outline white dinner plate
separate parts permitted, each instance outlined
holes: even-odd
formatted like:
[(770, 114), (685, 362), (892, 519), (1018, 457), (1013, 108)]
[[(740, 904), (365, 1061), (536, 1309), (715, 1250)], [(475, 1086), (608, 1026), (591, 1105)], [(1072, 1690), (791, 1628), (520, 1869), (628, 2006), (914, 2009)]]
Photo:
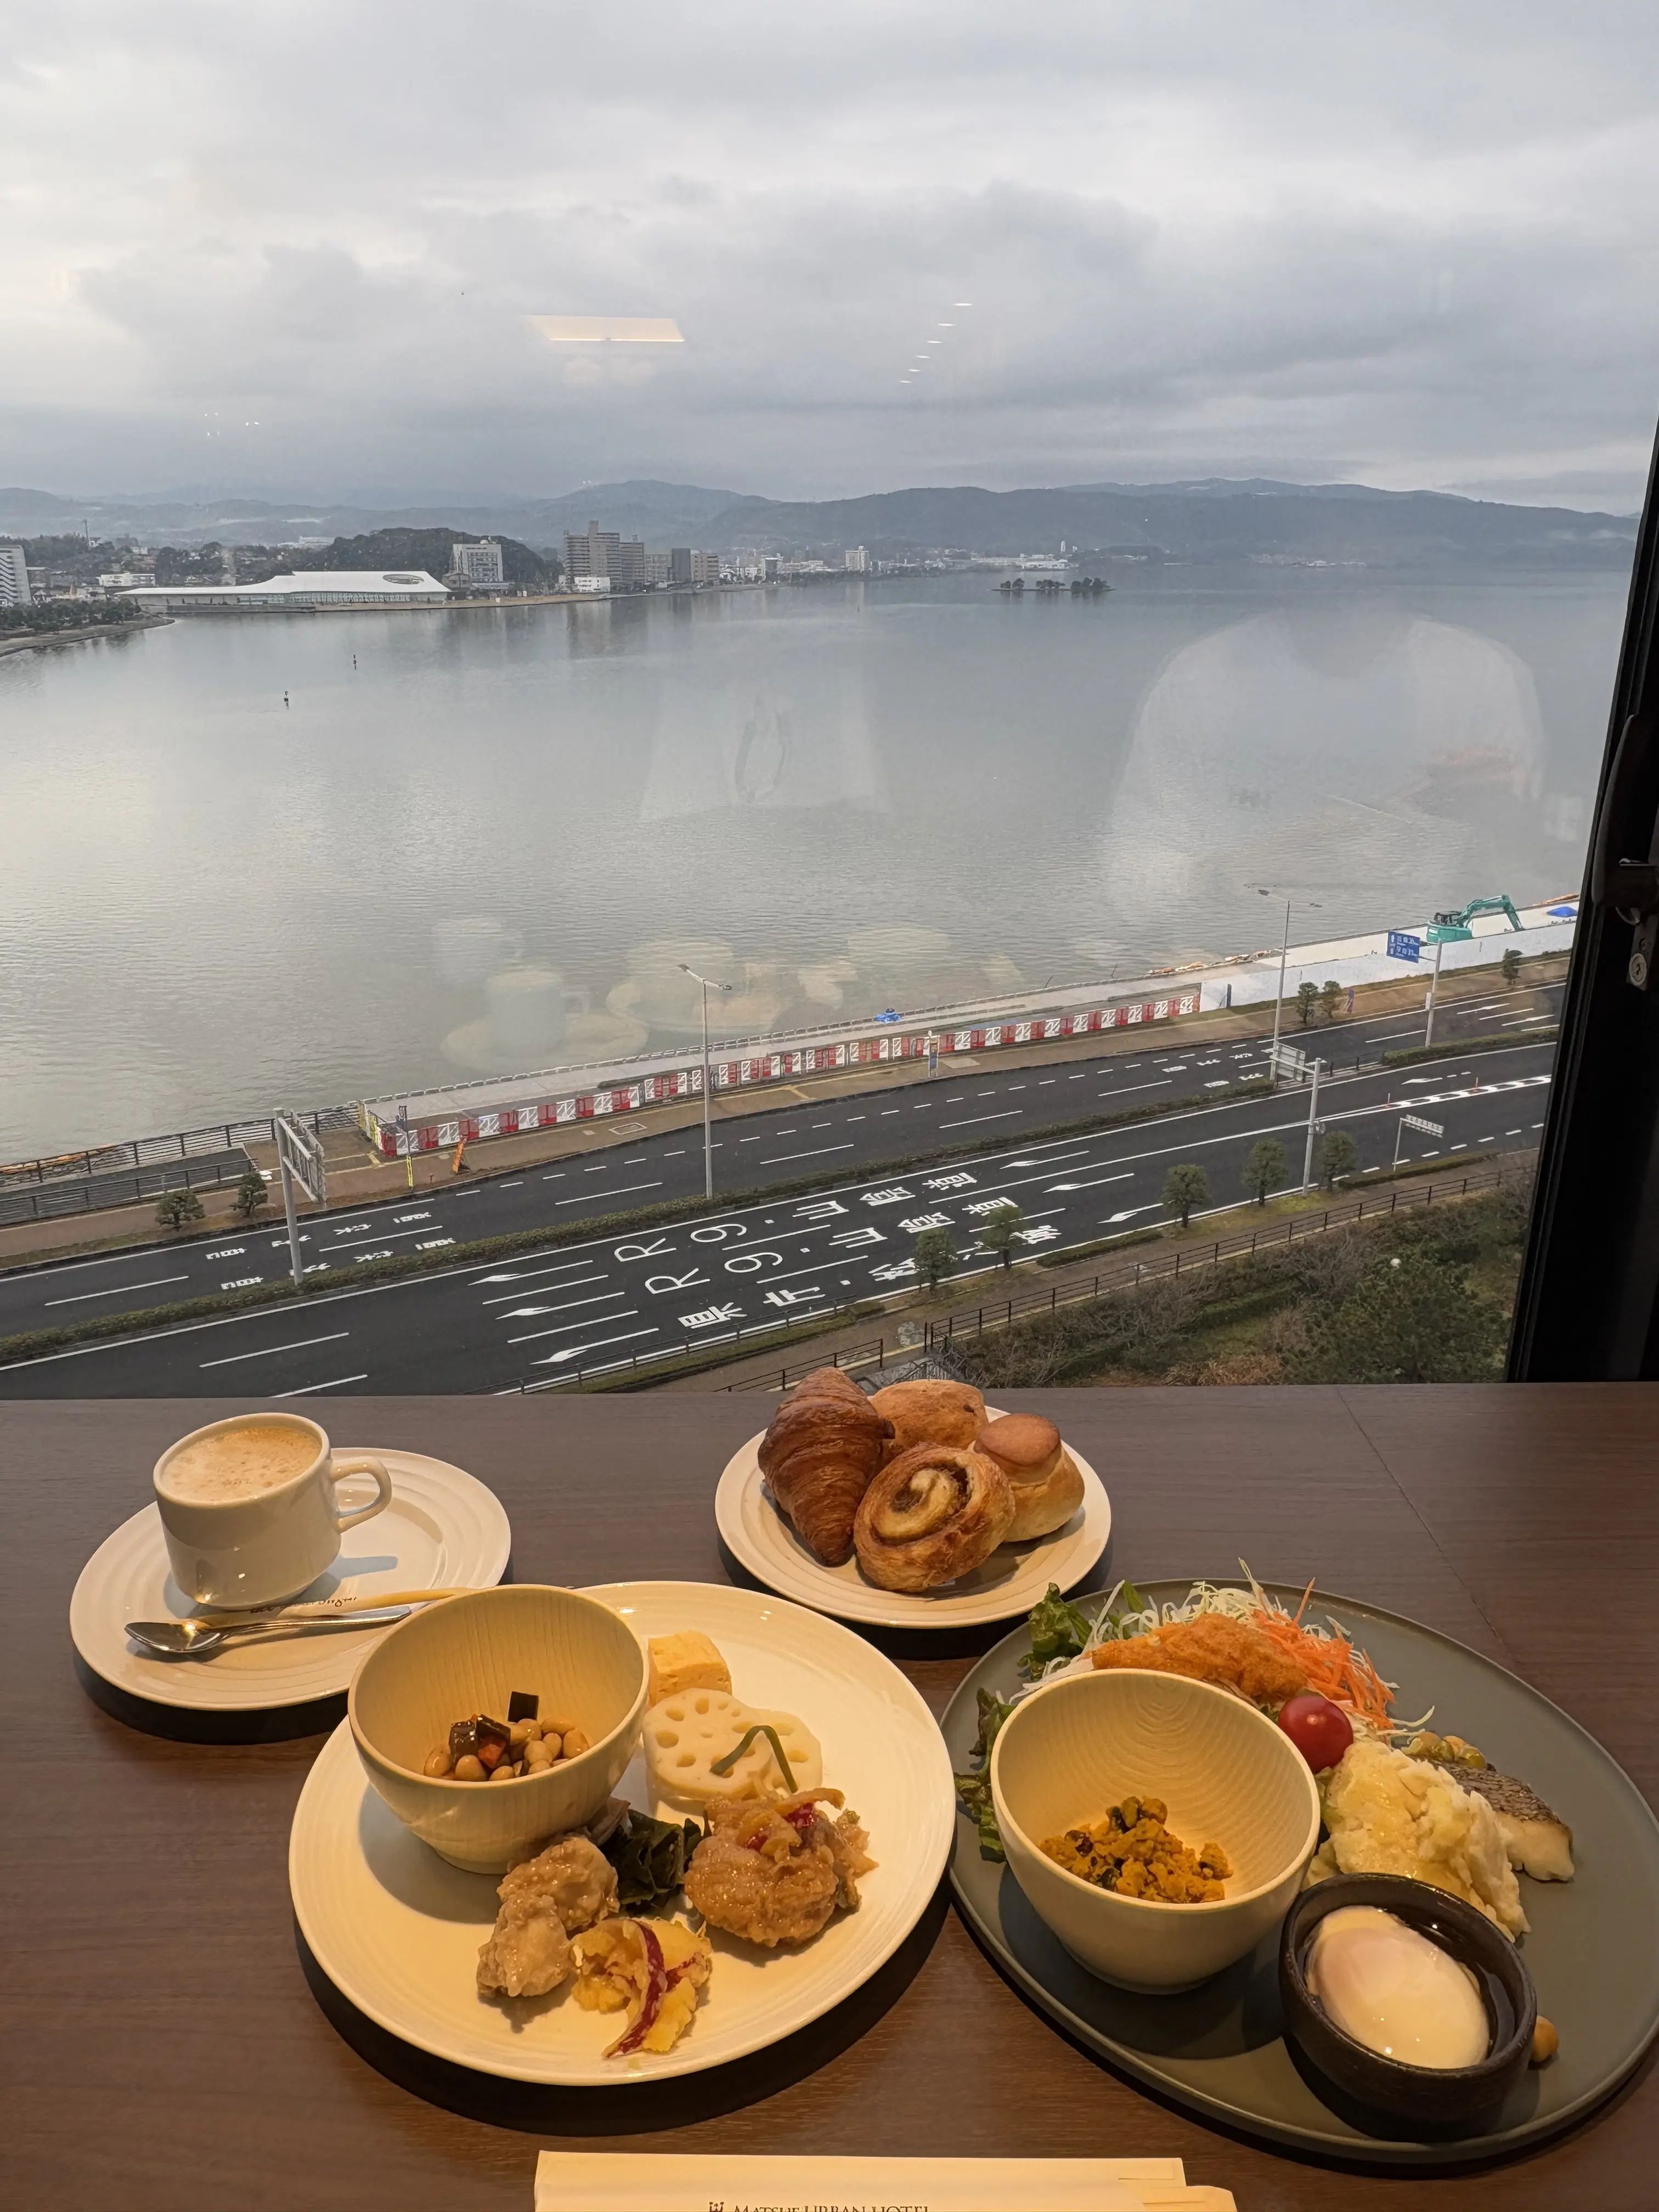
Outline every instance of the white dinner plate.
[[(201, 1611), (172, 1580), (158, 1510), (153, 1501), (111, 1534), (82, 1570), (70, 1602), (70, 1630), (76, 1650), (94, 1672), (118, 1688), (155, 1704), (205, 1711), (257, 1711), (290, 1705), (344, 1692), (358, 1663), (387, 1629), (342, 1630), (232, 1644), (209, 1658), (169, 1660), (146, 1651), (124, 1633), (128, 1620), (185, 1620)], [(394, 1492), (386, 1510), (343, 1533), (340, 1556), (302, 1595), (309, 1600), (410, 1589), (492, 1586), (500, 1580), (510, 1555), (511, 1536), (507, 1515), (491, 1490), (459, 1468), (427, 1455), (377, 1446), (339, 1444), (337, 1451), (369, 1451), (386, 1464)], [(348, 1475), (341, 1484), (342, 1505), (348, 1509), (373, 1497), (372, 1478)]]
[[(796, 1714), (823, 1743), (824, 1784), (842, 1789), (866, 1826), (877, 1867), (860, 1880), (859, 1909), (838, 1914), (813, 1942), (768, 1952), (715, 1931), (714, 1968), (693, 2025), (672, 2051), (607, 2061), (601, 2054), (617, 2035), (617, 2018), (580, 2009), (568, 1983), (547, 1998), (514, 2002), (479, 1996), (475, 1966), (496, 1911), (496, 1878), (454, 1869), (404, 1829), (368, 1784), (345, 1723), (332, 1735), (311, 1770), (295, 1811), (289, 1845), (289, 1887), (299, 1926), (320, 1969), (359, 2011), (401, 2039), (449, 2062), (484, 2073), (548, 2085), (594, 2087), (701, 2072), (773, 2044), (824, 2014), (860, 1986), (890, 1957), (918, 1921), (936, 1888), (953, 1838), (955, 1790), (942, 1736), (922, 1698), (893, 1664), (846, 1627), (769, 1596), (724, 1586), (668, 1582), (603, 1585), (587, 1592), (622, 1611), (641, 1638), (697, 1627), (714, 1640), (745, 1703)], [(633, 1803), (674, 1818), (684, 1809), (653, 1804), (638, 1754), (618, 1789)]]
[(838, 1567), (825, 1566), (810, 1552), (766, 1490), (758, 1462), (761, 1433), (746, 1441), (725, 1467), (717, 1489), (714, 1510), (720, 1534), (739, 1563), (771, 1590), (841, 1620), (889, 1627), (940, 1627), (1001, 1622), (1030, 1612), (1053, 1582), (1066, 1591), (1086, 1579), (1104, 1552), (1112, 1523), (1109, 1499), (1096, 1473), (1073, 1446), (1066, 1446), (1084, 1480), (1084, 1500), (1067, 1522), (1051, 1535), (1000, 1547), (978, 1570), (936, 1591), (912, 1594), (882, 1589), (865, 1579), (854, 1557)]

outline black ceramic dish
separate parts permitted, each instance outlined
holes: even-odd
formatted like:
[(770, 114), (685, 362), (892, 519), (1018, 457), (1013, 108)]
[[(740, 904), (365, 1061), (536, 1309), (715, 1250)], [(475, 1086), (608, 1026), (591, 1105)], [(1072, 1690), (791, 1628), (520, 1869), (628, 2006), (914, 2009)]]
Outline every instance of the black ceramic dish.
[[(1474, 1908), (1429, 1885), (1399, 1876), (1354, 1875), (1332, 1877), (1302, 1893), (1284, 1920), (1279, 1951), (1279, 1980), (1286, 2035), (1312, 2067), (1346, 2102), (1436, 2133), (1470, 2133), (1480, 2129), (1527, 2070), (1537, 2015), (1536, 1995), (1528, 1970), (1509, 1937)], [(1486, 2012), (1491, 2040), (1487, 2057), (1474, 2066), (1459, 2069), (1420, 2068), (1383, 2057), (1344, 2033), (1309, 1990), (1304, 1969), (1315, 1929), (1326, 1914), (1344, 1906), (1374, 1906), (1393, 1913), (1474, 1973)]]

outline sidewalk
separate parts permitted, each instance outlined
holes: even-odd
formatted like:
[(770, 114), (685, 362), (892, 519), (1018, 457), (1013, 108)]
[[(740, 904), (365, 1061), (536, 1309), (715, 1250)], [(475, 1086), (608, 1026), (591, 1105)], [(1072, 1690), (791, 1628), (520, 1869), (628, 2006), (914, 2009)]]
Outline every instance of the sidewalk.
[[(865, 1064), (714, 1097), (712, 1119), (718, 1126), (780, 1109), (948, 1080), (989, 1066), (1012, 1071), (1089, 1059), (1140, 1056), (1151, 1048), (1188, 1040), (1206, 1045), (1271, 1035), (1273, 1009), (1271, 1002), (1180, 1017), (1132, 1032), (1111, 1032), (1116, 1048), (1103, 1054), (1097, 1034), (953, 1057), (930, 1078), (924, 1060)], [(702, 1126), (702, 1102), (695, 1099), (474, 1144), (467, 1152), (465, 1172), (495, 1177), (568, 1157), (632, 1146), (645, 1138)], [(0, 1226), (0, 1268), (157, 1241), (153, 1200), (100, 1212)], [(323, 1133), (331, 1213), (395, 1199), (410, 1189), (407, 1160), (382, 1161), (356, 1130), (328, 1130)], [(1409, 975), (1395, 981), (1357, 987), (1354, 1017), (1373, 1019), (1422, 1010), (1425, 979)], [(1438, 1002), (1442, 1011), (1463, 999), (1496, 994), (1505, 988), (1492, 969), (1479, 969), (1442, 975)], [(1566, 971), (1568, 954), (1547, 954), (1531, 963), (1511, 994), (1520, 1012), (1532, 986), (1558, 981)], [(452, 1152), (422, 1154), (414, 1158), (414, 1193), (428, 1194), (452, 1182)], [(229, 1186), (202, 1193), (207, 1219), (198, 1235), (220, 1235), (236, 1224)], [(1287, 1042), (1314, 1041), (1322, 1030), (1317, 1018), (1304, 1033), (1288, 1002), (1281, 1029)], [(257, 1166), (276, 1172), (274, 1146), (255, 1144), (247, 1148)], [(301, 1200), (301, 1215), (318, 1210)], [(276, 1204), (265, 1220), (281, 1216)]]

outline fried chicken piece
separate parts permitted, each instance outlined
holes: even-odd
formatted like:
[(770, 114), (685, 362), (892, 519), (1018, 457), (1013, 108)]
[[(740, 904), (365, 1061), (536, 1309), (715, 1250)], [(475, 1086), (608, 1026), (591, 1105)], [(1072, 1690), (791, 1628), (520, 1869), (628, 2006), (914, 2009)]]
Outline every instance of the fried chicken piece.
[(502, 1906), (543, 1903), (556, 1915), (568, 1935), (578, 1933), (618, 1911), (617, 1873), (596, 1846), (585, 1836), (574, 1833), (560, 1838), (537, 1855), (512, 1868), (497, 1887)]
[(564, 1927), (545, 1898), (527, 1897), (502, 1904), (494, 1930), (479, 1953), (476, 1982), (481, 1994), (497, 1992), (514, 1997), (544, 1996), (569, 1978), (574, 1964), (571, 1946)]
[(857, 1907), (857, 1878), (875, 1864), (865, 1848), (868, 1840), (855, 1814), (846, 1813), (831, 1820), (820, 1808), (819, 1800), (842, 1805), (840, 1791), (820, 1791), (779, 1800), (749, 1796), (718, 1798), (708, 1806), (708, 1828), (687, 1868), (684, 1890), (688, 1902), (710, 1925), (769, 1948), (783, 1942), (804, 1942), (820, 1933), (838, 1907)]
[(617, 1911), (617, 1886), (614, 1869), (586, 1837), (574, 1834), (564, 1837), (510, 1870), (497, 1887), (500, 1907), (495, 1927), (480, 1951), (477, 1978), (480, 1993), (500, 1992), (514, 1997), (544, 1996), (567, 1979), (575, 1966), (568, 1937)]
[(1188, 1622), (1166, 1625), (1144, 1636), (1097, 1644), (1091, 1654), (1094, 1668), (1139, 1669), (1175, 1674), (1234, 1688), (1255, 1703), (1276, 1706), (1308, 1686), (1305, 1674), (1259, 1629), (1221, 1614), (1206, 1613)]

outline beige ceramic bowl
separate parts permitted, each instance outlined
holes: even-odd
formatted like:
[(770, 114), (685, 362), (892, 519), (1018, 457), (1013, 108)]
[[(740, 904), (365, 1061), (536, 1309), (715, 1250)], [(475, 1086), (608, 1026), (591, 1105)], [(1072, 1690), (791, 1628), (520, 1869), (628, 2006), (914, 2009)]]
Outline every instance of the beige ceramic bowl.
[[(611, 1608), (574, 1591), (551, 1586), (510, 1585), (458, 1596), (428, 1607), (394, 1628), (364, 1660), (349, 1686), (349, 1717), (358, 1754), (373, 1786), (398, 1819), (449, 1863), (474, 1872), (499, 1873), (542, 1840), (592, 1820), (614, 1790), (636, 1747), (647, 1691), (646, 1654), (627, 1624)], [(421, 1770), (430, 1751), (447, 1743), (451, 1723), (479, 1711), (504, 1720), (513, 1691), (536, 1692), (543, 1718), (563, 1720), (587, 1733), (592, 1748), (544, 1771), (504, 1782), (469, 1783), (425, 1778)]]
[[(1149, 1993), (1188, 1989), (1234, 1963), (1283, 1921), (1317, 1842), (1321, 1813), (1314, 1775), (1277, 1724), (1231, 1693), (1206, 1684), (1155, 1672), (1112, 1670), (1064, 1678), (1028, 1698), (1005, 1723), (994, 1742), (990, 1768), (994, 1800), (1009, 1866), (1027, 1899), (1066, 1948), (1091, 1972), (1121, 1987)], [(1221, 1903), (1175, 1905), (1127, 1898), (1086, 1883), (1042, 1854), (1041, 1841), (1077, 1824), (1094, 1822), (1128, 1796), (1162, 1797), (1171, 1832), (1195, 1850), (1213, 1841), (1226, 1852), (1235, 1871)]]

